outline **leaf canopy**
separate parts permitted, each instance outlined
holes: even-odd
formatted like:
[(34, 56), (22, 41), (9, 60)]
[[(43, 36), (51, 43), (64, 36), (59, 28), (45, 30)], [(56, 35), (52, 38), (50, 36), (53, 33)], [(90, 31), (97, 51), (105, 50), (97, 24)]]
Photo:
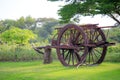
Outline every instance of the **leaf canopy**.
[[(118, 23), (120, 24), (120, 0), (62, 0), (61, 1), (65, 1), (69, 3), (68, 4), (63, 6), (58, 12), (58, 13), (61, 17), (60, 20), (61, 18), (61, 22), (66, 23), (67, 23), (72, 19), (70, 18), (74, 18), (75, 15), (92, 16), (99, 14), (106, 15), (107, 15), (113, 19)], [(60, 0), (54, 0), (56, 1), (60, 1)], [(55, 1), (53, 0), (48, 0), (51, 1)]]

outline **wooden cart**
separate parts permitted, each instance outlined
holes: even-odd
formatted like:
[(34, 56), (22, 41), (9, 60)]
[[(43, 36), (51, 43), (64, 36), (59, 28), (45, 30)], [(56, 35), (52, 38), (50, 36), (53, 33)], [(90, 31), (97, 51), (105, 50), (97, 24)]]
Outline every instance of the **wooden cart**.
[[(97, 24), (93, 24), (81, 25), (78, 26), (74, 24), (69, 24), (65, 26), (61, 28), (56, 28), (58, 32), (53, 38), (50, 46), (34, 47), (33, 47), (35, 51), (37, 51), (39, 53), (46, 54), (44, 55), (48, 57), (46, 57), (45, 57), (48, 63), (52, 60), (49, 58), (50, 56), (52, 47), (53, 48), (55, 48), (57, 53), (58, 58), (63, 65), (66, 66), (76, 66), (85, 64), (86, 65), (91, 65), (98, 64), (102, 63), (105, 57), (107, 51), (107, 47), (115, 44), (116, 43), (111, 43), (107, 42), (105, 35), (101, 28), (109, 28), (113, 26), (98, 27)], [(46, 52), (42, 52), (41, 49), (44, 49), (45, 51)]]

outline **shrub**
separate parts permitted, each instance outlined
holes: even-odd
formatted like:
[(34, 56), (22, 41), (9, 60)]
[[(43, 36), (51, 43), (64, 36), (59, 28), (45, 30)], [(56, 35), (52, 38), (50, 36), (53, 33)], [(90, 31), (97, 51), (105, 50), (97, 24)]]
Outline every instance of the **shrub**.
[(42, 55), (37, 54), (32, 48), (30, 45), (18, 46), (20, 45), (13, 45), (3, 44), (5, 45), (0, 45), (0, 61), (24, 61), (35, 60), (42, 59)]
[(117, 45), (108, 47), (107, 51), (107, 55), (106, 56), (105, 61), (114, 62), (120, 62), (120, 44), (115, 44)]
[(36, 35), (30, 30), (26, 29), (21, 30), (23, 29), (12, 27), (14, 28), (12, 28), (9, 30), (7, 30), (1, 34), (1, 37), (2, 41), (9, 43), (13, 43), (12, 44), (14, 43), (21, 44), (27, 44), (29, 40), (30, 42), (31, 39), (35, 39)]

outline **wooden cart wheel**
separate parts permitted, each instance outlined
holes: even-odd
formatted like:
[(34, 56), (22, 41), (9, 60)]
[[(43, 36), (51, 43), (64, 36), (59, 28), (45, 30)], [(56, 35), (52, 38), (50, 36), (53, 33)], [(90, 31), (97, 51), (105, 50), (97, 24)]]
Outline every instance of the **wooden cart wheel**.
[(94, 44), (97, 46), (95, 47), (90, 46), (92, 47), (88, 47), (88, 53), (86, 57), (85, 64), (90, 65), (98, 64), (102, 63), (105, 57), (107, 49), (107, 46), (99, 46), (105, 43), (106, 42), (106, 38), (103, 32), (100, 28), (92, 28), (94, 29), (90, 29), (87, 31), (86, 32), (88, 36), (89, 41), (88, 44)]
[(67, 46), (76, 47), (74, 48), (69, 48), (71, 47), (63, 48), (57, 48), (57, 52), (58, 58), (63, 65), (66, 66), (76, 66), (83, 62), (85, 59), (85, 58), (87, 51), (87, 47), (84, 46), (84, 44), (87, 44), (87, 39), (86, 34), (85, 34), (83, 29), (82, 28), (77, 26), (73, 24), (69, 24), (67, 25), (62, 29), (61, 30), (58, 36), (57, 45), (58, 46), (62, 46), (60, 45)]

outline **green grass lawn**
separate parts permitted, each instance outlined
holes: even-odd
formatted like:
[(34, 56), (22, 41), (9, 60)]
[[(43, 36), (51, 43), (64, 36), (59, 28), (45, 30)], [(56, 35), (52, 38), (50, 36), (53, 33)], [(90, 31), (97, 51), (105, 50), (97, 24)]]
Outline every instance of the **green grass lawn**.
[(42, 64), (42, 62), (38, 61), (34, 61), (30, 62), (0, 62), (0, 80), (120, 80), (120, 63), (110, 63), (106, 62), (101, 64), (102, 65), (92, 66), (83, 66), (78, 68), (74, 67), (65, 67), (60, 64), (60, 62), (57, 62), (57, 61), (50, 64)]

